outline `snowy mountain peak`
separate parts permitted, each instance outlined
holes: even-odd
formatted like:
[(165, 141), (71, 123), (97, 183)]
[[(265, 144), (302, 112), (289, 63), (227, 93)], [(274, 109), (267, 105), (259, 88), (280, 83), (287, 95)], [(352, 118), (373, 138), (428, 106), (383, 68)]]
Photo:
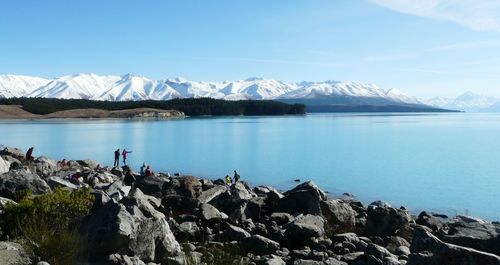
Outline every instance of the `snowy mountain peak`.
[(251, 82), (255, 81), (264, 80), (264, 78), (260, 77), (250, 77), (246, 79), (243, 81)]
[(365, 84), (353, 81), (339, 81), (331, 80), (320, 82), (305, 82), (289, 83), (271, 79), (265, 79), (258, 77), (254, 77), (243, 80), (216, 82), (205, 82), (189, 81), (180, 77), (162, 80), (152, 80), (141, 76), (130, 74), (120, 75), (98, 75), (91, 73), (80, 73), (73, 75), (69, 75), (51, 79), (11, 75), (0, 75), (0, 97), (18, 97), (22, 96), (54, 98), (72, 98), (121, 101), (126, 100), (142, 100), (149, 99), (164, 100), (174, 98), (195, 97), (193, 98), (206, 97), (231, 100), (248, 99), (303, 99), (336, 98), (355, 98), (378, 99), (385, 102), (406, 103), (420, 103), (415, 98), (407, 96), (399, 90), (392, 89), (387, 91), (373, 84)]
[(36, 77), (27, 76), (19, 75), (13, 75), (9, 74), (7, 75), (0, 75), (0, 98), (21, 97), (26, 96), (34, 90), (50, 82), (50, 80), (42, 78)]
[(491, 96), (487, 96), (479, 94), (469, 91), (468, 91), (454, 98), (435, 97), (430, 99), (426, 101), (426, 104), (433, 106), (450, 109), (454, 109), (459, 110), (471, 112), (484, 111), (491, 107), (500, 101), (500, 99)]
[(471, 91), (468, 91), (460, 95), (455, 99), (458, 100), (475, 100), (483, 98), (488, 98), (488, 96), (484, 96), (479, 94), (477, 94)]

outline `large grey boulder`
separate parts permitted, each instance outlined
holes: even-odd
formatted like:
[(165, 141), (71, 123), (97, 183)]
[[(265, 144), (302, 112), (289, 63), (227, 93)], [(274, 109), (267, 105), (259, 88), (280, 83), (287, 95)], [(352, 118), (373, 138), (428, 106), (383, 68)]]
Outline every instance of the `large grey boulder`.
[(80, 188), (80, 185), (77, 185), (67, 180), (63, 179), (59, 177), (49, 177), (47, 180), (47, 184), (53, 189), (57, 188), (55, 187), (67, 188), (73, 190)]
[(6, 161), (0, 156), (0, 175), (5, 173), (9, 171), (10, 167), (10, 162)]
[(58, 167), (56, 161), (46, 157), (42, 156), (41, 156), (32, 161), (29, 162), (29, 166), (30, 170), (40, 176), (45, 178), (50, 176), (55, 173), (58, 169)]
[(130, 257), (126, 255), (114, 254), (107, 256), (106, 264), (119, 265), (146, 265), (146, 263), (145, 263), (137, 257), (133, 256), (134, 257)]
[(161, 262), (165, 261), (166, 257), (180, 253), (180, 246), (170, 229), (168, 222), (163, 218), (148, 218), (141, 214), (137, 206), (130, 210), (135, 214), (131, 214), (124, 205), (111, 201), (95, 211), (84, 219), (80, 232), (88, 237), (90, 247), (90, 254), (92, 258), (97, 258), (115, 253), (129, 255), (131, 254), (146, 262)]
[(287, 213), (285, 213), (275, 212), (270, 215), (270, 220), (274, 221), (279, 225), (283, 225), (288, 223), (294, 220), (295, 218), (291, 215)]
[(410, 224), (411, 218), (409, 214), (406, 210), (398, 209), (393, 208), (386, 204), (371, 204), (367, 209), (367, 214), (365, 232), (367, 235), (374, 236), (388, 236), (399, 235), (405, 238), (405, 239), (409, 239), (409, 233), (407, 232), (410, 228)]
[(251, 236), (252, 235), (245, 230), (239, 227), (231, 225), (229, 225), (225, 232), (225, 234), (229, 240), (234, 241), (242, 241), (242, 240)]
[(192, 198), (196, 198), (202, 193), (202, 189), (203, 185), (196, 177), (190, 176), (184, 176), (180, 177), (172, 178), (162, 186), (162, 191), (163, 195), (179, 195), (185, 197)]
[(224, 186), (220, 185), (215, 185), (214, 187), (209, 189), (202, 192), (200, 196), (197, 198), (200, 203), (208, 203), (212, 201), (215, 198), (224, 193), (228, 191), (228, 188)]
[(201, 217), (204, 221), (208, 221), (217, 220), (227, 219), (229, 217), (224, 213), (219, 211), (218, 209), (211, 205), (207, 203), (203, 203), (200, 208), (200, 213)]
[(284, 193), (284, 197), (280, 199), (277, 206), (275, 210), (277, 212), (286, 212), (292, 214), (306, 214), (321, 215), (321, 209), (320, 202), (327, 199), (326, 195), (313, 181), (308, 181), (297, 186), (291, 190)]
[[(264, 204), (264, 198), (260, 197), (254, 197), (249, 200), (233, 200), (229, 199), (229, 204), (220, 204), (218, 205), (222, 210), (227, 212), (231, 221), (235, 223), (239, 223), (243, 222), (247, 220), (253, 220), (258, 221), (261, 217), (262, 208)], [(225, 195), (220, 197), (225, 198)]]
[(234, 184), (230, 187), (231, 198), (232, 196), (233, 200), (237, 200), (236, 201), (248, 200), (252, 199), (252, 198), (257, 196), (251, 189), (242, 182), (238, 182)]
[(248, 252), (258, 255), (274, 254), (280, 248), (280, 244), (274, 241), (262, 236), (258, 235), (253, 235), (253, 236), (245, 238), (242, 241), (242, 245), (244, 249)]
[(5, 265), (28, 265), (32, 263), (28, 255), (22, 246), (17, 243), (5, 241), (0, 241), (0, 264)]
[(176, 191), (179, 193), (182, 191), (184, 195), (192, 198), (196, 198), (201, 194), (203, 185), (202, 184), (196, 177), (190, 176), (187, 176), (179, 178), (181, 186), (181, 191)]
[(500, 265), (500, 257), (490, 253), (482, 252), (473, 249), (446, 243), (440, 240), (424, 228), (422, 227), (415, 228), (413, 239), (410, 250), (413, 253), (409, 255), (407, 265)]
[(95, 183), (112, 183), (115, 181), (121, 180), (120, 179), (120, 177), (113, 174), (109, 172), (105, 171), (103, 172), (96, 172), (91, 178), (95, 180)]
[(278, 256), (272, 255), (270, 258), (266, 259), (263, 263), (263, 265), (285, 265), (286, 263), (282, 258)]
[(391, 237), (386, 237), (384, 241), (385, 241), (385, 248), (388, 250), (392, 253), (396, 253), (400, 247), (405, 247), (409, 248), (410, 247), (410, 243), (405, 239), (397, 236), (389, 236)]
[(95, 189), (91, 191), (94, 196), (94, 202), (92, 208), (94, 210), (99, 208), (106, 204), (111, 200), (112, 200), (107, 193), (102, 190)]
[(192, 241), (198, 241), (201, 230), (197, 223), (193, 221), (187, 221), (180, 223), (175, 234), (177, 239), (181, 242)]
[(22, 163), (19, 159), (9, 156), (0, 156), (4, 161), (9, 163), (10, 164), (9, 167), (11, 169), (16, 169), (22, 167)]
[(124, 185), (125, 184), (121, 181), (116, 181), (110, 184), (105, 184), (102, 186), (97, 186), (93, 188), (98, 189), (100, 189), (106, 192), (107, 195), (116, 201), (119, 201), (124, 197), (128, 195), (132, 187)]
[(323, 265), (324, 263), (322, 261), (310, 260), (301, 259), (297, 259), (293, 261), (293, 265)]
[(289, 239), (291, 242), (297, 245), (303, 245), (305, 240), (312, 238), (316, 238), (321, 237), (325, 234), (324, 225), (324, 220), (321, 216), (311, 215), (304, 215), (298, 217), (292, 222), (284, 226), (285, 230), (285, 238)]
[(86, 159), (84, 160), (77, 160), (76, 162), (83, 167), (87, 167), (88, 168), (93, 169), (97, 168), (98, 165), (100, 165), (100, 163), (96, 161), (90, 159)]
[(450, 221), (446, 215), (434, 213), (428, 213), (424, 211), (417, 216), (416, 222), (417, 224), (425, 226), (431, 229), (436, 233), (444, 229), (447, 229), (447, 225)]
[(337, 234), (332, 237), (332, 241), (334, 242), (338, 242), (343, 243), (341, 242), (346, 242), (350, 243), (354, 245), (358, 244), (360, 241), (359, 237), (354, 233), (350, 232), (351, 233), (347, 233)]
[(18, 148), (6, 147), (4, 149), (0, 151), (0, 156), (8, 156), (13, 157), (17, 159), (24, 160), (25, 156), (25, 155), (24, 151)]
[(160, 176), (150, 176), (142, 178), (141, 178), (135, 183), (135, 187), (140, 188), (143, 193), (149, 195), (156, 197), (161, 197), (162, 195), (163, 185), (169, 181), (168, 179)]
[(129, 208), (136, 206), (141, 212), (144, 216), (148, 218), (153, 217), (157, 219), (165, 218), (164, 214), (157, 210), (161, 207), (161, 201), (153, 196), (146, 195), (139, 189), (135, 189), (127, 196), (120, 200), (120, 203), (124, 205)]
[(330, 232), (337, 233), (352, 232), (355, 228), (356, 217), (356, 213), (349, 204), (343, 201), (339, 200), (335, 200), (331, 200), (321, 201), (320, 203), (322, 215), (326, 218), (327, 222), (326, 227)]
[(441, 229), (441, 233), (439, 233), (439, 238), (445, 242), (476, 249), (476, 250), (488, 252), (500, 255), (500, 224), (488, 222), (477, 218), (462, 216), (458, 216), (446, 224), (447, 230)]
[(8, 172), (0, 175), (0, 197), (6, 197), (4, 198), (14, 199), (14, 194), (18, 191), (26, 190), (30, 190), (34, 194), (42, 194), (51, 191), (50, 187), (48, 186), (46, 182), (37, 175), (32, 173), (27, 170), (23, 169), (19, 169), (15, 170), (11, 170)]
[(386, 258), (397, 258), (395, 255), (391, 254), (388, 250), (381, 246), (371, 243), (370, 243), (365, 250), (365, 255), (370, 256), (370, 255), (375, 257), (381, 260), (383, 260)]

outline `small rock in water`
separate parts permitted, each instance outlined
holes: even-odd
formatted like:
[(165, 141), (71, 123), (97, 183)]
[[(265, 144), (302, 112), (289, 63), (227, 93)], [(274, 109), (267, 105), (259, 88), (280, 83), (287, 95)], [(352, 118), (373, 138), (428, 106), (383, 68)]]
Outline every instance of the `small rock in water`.
[(300, 179), (295, 179), (294, 182), (300, 182)]

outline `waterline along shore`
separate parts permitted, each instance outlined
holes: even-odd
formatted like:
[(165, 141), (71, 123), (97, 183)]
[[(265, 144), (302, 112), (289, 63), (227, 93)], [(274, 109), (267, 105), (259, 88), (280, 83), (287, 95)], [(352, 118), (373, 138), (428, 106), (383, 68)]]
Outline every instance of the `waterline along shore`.
[(484, 221), (470, 216), (449, 217), (438, 213), (424, 212), (412, 216), (405, 207), (396, 208), (380, 200), (365, 206), (354, 197), (332, 198), (313, 182), (306, 181), (287, 191), (282, 191), (270, 186), (251, 187), (243, 180), (229, 184), (223, 179), (216, 180), (183, 175), (173, 176), (162, 172), (142, 177), (138, 169), (127, 167), (108, 167), (92, 160), (55, 161), (43, 156), (26, 159), (25, 151), (8, 147), (0, 151), (0, 260), (12, 264), (32, 264), (42, 260), (52, 264), (272, 264), (393, 265), (456, 264), (479, 265), (500, 264), (500, 223)]

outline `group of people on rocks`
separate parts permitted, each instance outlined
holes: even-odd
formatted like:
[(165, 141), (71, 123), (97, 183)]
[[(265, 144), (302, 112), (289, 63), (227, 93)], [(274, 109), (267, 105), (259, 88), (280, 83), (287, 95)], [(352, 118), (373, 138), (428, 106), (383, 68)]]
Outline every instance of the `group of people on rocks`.
[[(234, 170), (234, 174), (232, 179), (229, 175), (226, 175), (225, 180), (227, 186), (229, 187), (234, 184), (235, 184), (240, 181), (240, 176), (236, 170)], [(141, 167), (140, 168), (140, 173), (141, 177), (148, 177), (154, 175), (149, 164), (143, 163)], [(116, 149), (114, 153), (114, 167), (119, 167), (120, 149)], [(123, 159), (123, 163), (125, 167), (126, 165), (127, 154), (132, 153), (132, 151), (127, 151), (125, 148), (121, 153)]]
[[(120, 149), (118, 148), (114, 153), (114, 167), (119, 167)], [(123, 151), (121, 153), (123, 160), (123, 164), (125, 167), (126, 163), (127, 155), (130, 153), (132, 153), (132, 151), (128, 151), (125, 149), (123, 149)]]
[[(127, 155), (132, 152), (125, 149), (120, 153), (120, 149), (116, 149), (114, 153), (114, 167), (119, 167), (119, 159), (121, 154), (123, 160), (123, 164), (124, 166), (128, 165), (126, 163)], [(149, 164), (143, 163), (143, 164), (140, 168), (140, 175), (143, 177), (151, 176), (154, 174), (153, 173)]]
[(153, 174), (152, 170), (151, 169), (150, 165), (146, 165), (144, 162), (140, 169), (140, 175), (145, 177), (152, 176)]
[(234, 170), (234, 175), (232, 179), (229, 175), (226, 175), (225, 179), (226, 183), (227, 186), (229, 187), (234, 184), (236, 184), (240, 179), (240, 175), (236, 172), (238, 171)]
[[(119, 148), (114, 151), (114, 167), (119, 167), (119, 163), (120, 155), (122, 156), (124, 166), (127, 166), (126, 161), (128, 154), (133, 152), (125, 149), (120, 153), (120, 149)], [(140, 169), (140, 173), (141, 177), (148, 177), (154, 175), (149, 164), (143, 163)], [(227, 186), (229, 187), (232, 185), (240, 181), (240, 176), (235, 169), (234, 174), (232, 179), (229, 175), (226, 175), (225, 180)], [(34, 160), (33, 153), (34, 147), (30, 147), (26, 153), (25, 157), (26, 161)], [(81, 178), (81, 173), (77, 171), (68, 178), (76, 181)], [(68, 160), (64, 159), (57, 164), (63, 168), (68, 167)], [(100, 164), (97, 165), (97, 169), (101, 168)]]

